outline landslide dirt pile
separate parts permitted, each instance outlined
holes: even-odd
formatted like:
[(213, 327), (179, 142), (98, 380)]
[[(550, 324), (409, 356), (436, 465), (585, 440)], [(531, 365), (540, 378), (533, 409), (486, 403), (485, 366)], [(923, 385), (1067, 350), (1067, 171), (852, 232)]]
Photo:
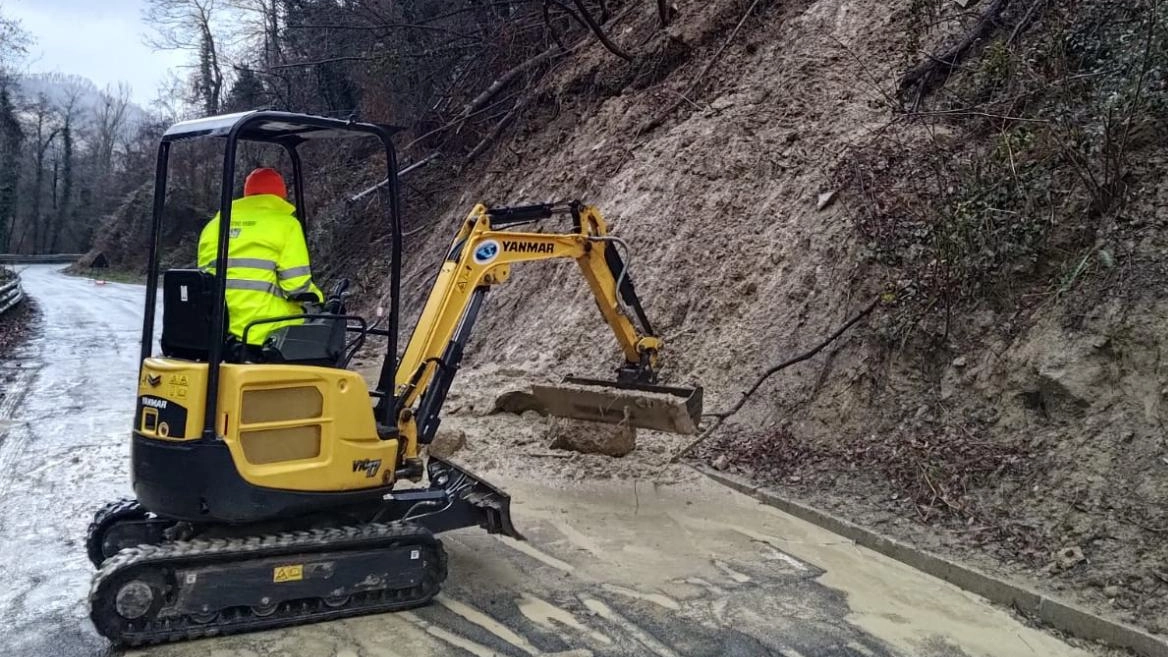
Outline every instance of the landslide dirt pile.
[[(1138, 3), (983, 2), (964, 11), (949, 1), (797, 0), (788, 2), (682, 2), (666, 34), (657, 33), (654, 14), (637, 12), (610, 27), (612, 36), (638, 53), (630, 65), (593, 46), (543, 79), (536, 97), (490, 155), (461, 175), (466, 186), (437, 196), (432, 210), (415, 208), (413, 219), (435, 227), (407, 238), (406, 301), (418, 308), (458, 223), (475, 202), (502, 204), (579, 198), (600, 206), (617, 234), (633, 244), (632, 271), (649, 315), (668, 346), (664, 383), (702, 382), (709, 411), (729, 407), (764, 369), (816, 343), (877, 294), (885, 301), (869, 318), (815, 358), (774, 376), (704, 447), (701, 458), (722, 468), (737, 470), (897, 535), (1019, 577), (1163, 633), (1168, 611), (1168, 453), (1163, 426), (1168, 377), (1163, 370), (1168, 189), (1157, 172), (1166, 158), (1162, 106), (1163, 70), (1146, 58), (1163, 51), (1162, 20), (1149, 21)], [(568, 374), (608, 377), (621, 358), (574, 264), (515, 266), (511, 280), (490, 294), (454, 392), (506, 382), (505, 372), (540, 381)], [(536, 456), (517, 464), (513, 426), (467, 427), (468, 448), (498, 467), (572, 469), (563, 457)], [(651, 478), (684, 438), (664, 437), (653, 447), (637, 436), (646, 468), (623, 473)], [(487, 400), (453, 413), (475, 425)], [(533, 230), (564, 229), (547, 221)]]

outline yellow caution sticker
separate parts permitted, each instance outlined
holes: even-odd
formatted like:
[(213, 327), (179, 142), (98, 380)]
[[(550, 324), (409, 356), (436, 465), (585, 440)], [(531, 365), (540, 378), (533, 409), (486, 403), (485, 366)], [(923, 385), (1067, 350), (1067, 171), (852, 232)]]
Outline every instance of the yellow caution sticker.
[(278, 566), (274, 568), (273, 579), (275, 583), (299, 581), (303, 579), (303, 564), (296, 564), (298, 565)]

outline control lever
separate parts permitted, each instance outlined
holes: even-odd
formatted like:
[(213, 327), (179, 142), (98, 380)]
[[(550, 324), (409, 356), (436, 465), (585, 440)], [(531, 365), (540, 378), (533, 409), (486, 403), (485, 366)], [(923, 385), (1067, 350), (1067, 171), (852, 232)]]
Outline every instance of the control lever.
[(328, 313), (337, 314), (344, 314), (344, 302), (346, 297), (349, 296), (348, 288), (350, 287), (350, 280), (347, 278), (342, 278), (334, 283), (331, 288), (324, 306), (324, 311)]

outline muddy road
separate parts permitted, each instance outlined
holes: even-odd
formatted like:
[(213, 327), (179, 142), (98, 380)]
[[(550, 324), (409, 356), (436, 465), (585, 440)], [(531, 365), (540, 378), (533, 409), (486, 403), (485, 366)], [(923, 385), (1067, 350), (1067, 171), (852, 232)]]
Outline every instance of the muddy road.
[[(1088, 655), (975, 597), (696, 476), (666, 488), (633, 481), (574, 483), (511, 476), (495, 479), (514, 495), (514, 521), (530, 540), (522, 543), (467, 530), (443, 536), (450, 556), (450, 578), (436, 603), (414, 611), (131, 651), (132, 655), (243, 657), (411, 657), (434, 656), (693, 657), (782, 655), (786, 657), (985, 656)], [(84, 532), (93, 509), (107, 500), (128, 494), (128, 413), (133, 405), (143, 288), (66, 277), (47, 266), (24, 271), (25, 287), (44, 313), (33, 340), (3, 365), (2, 441), (0, 449), (0, 654), (33, 657), (118, 655), (90, 626), (84, 601), (92, 571), (83, 554)]]

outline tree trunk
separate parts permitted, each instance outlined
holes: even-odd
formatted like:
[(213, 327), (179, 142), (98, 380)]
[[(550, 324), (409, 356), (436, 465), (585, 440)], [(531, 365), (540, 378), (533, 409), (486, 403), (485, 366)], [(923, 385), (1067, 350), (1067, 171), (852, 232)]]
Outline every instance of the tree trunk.
[(62, 131), (62, 161), (61, 172), (62, 176), (60, 202), (59, 202), (50, 240), (50, 252), (57, 252), (60, 242), (60, 236), (70, 217), (73, 181), (73, 141), (70, 121), (68, 117)]

